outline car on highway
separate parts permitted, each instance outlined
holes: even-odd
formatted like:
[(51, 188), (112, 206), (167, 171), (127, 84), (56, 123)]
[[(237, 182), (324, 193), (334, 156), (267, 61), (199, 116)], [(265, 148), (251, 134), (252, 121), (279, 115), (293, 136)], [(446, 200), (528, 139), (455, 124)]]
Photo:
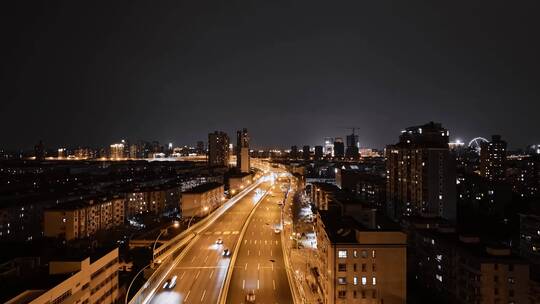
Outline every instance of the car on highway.
[(163, 286), (164, 289), (171, 289), (175, 287), (177, 279), (177, 277), (176, 275), (165, 281), (165, 282)]
[(249, 303), (255, 303), (256, 297), (255, 293), (252, 291), (251, 291), (247, 294), (246, 295), (246, 302)]
[(223, 244), (223, 240), (220, 238), (219, 237), (216, 241), (216, 244), (220, 245)]
[(274, 231), (275, 234), (278, 234), (282, 231), (278, 228), (275, 228)]
[(230, 255), (231, 254), (229, 249), (224, 249), (222, 254), (224, 258), (225, 257), (229, 257)]

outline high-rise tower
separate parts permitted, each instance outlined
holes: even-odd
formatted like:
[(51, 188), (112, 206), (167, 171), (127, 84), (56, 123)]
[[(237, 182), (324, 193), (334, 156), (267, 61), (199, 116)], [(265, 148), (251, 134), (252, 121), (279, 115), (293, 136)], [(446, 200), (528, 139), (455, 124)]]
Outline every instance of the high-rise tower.
[(229, 160), (229, 139), (228, 135), (224, 132), (218, 131), (213, 132), (208, 135), (208, 164), (211, 166), (228, 166)]
[(242, 173), (250, 173), (250, 166), (249, 143), (249, 139), (248, 132), (246, 128), (237, 131), (237, 147), (236, 151), (237, 161), (237, 169)]
[(387, 146), (386, 151), (387, 165), (387, 209), (390, 216), (396, 218), (413, 215), (442, 217), (451, 220), (455, 219), (456, 213), (456, 171), (455, 157), (449, 152), (449, 132), (438, 123), (431, 122), (421, 126), (410, 127), (402, 131), (397, 144)]

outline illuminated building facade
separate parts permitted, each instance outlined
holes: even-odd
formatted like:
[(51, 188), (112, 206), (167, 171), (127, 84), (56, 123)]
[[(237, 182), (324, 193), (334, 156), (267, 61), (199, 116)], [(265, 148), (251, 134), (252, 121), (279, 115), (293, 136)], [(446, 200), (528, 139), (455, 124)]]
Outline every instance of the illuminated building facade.
[(227, 134), (220, 131), (216, 131), (208, 135), (208, 162), (209, 166), (228, 166), (229, 162), (230, 149), (229, 148), (229, 138)]
[(246, 127), (242, 130), (237, 131), (237, 143), (236, 152), (237, 160), (236, 158), (237, 163), (237, 167), (238, 171), (242, 173), (246, 173), (250, 172), (250, 166), (249, 143), (249, 137)]
[(117, 248), (95, 260), (89, 257), (83, 260), (75, 261), (71, 260), (63, 261), (51, 261), (49, 264), (49, 276), (70, 275), (69, 277), (52, 288), (48, 290), (27, 290), (17, 296), (6, 302), (10, 304), (51, 304), (70, 303), (93, 304), (107, 304), (118, 303), (119, 291), (118, 270), (119, 266), (118, 259), (119, 253)]
[(195, 216), (196, 217), (202, 217), (207, 215), (217, 208), (222, 205), (225, 199), (224, 194), (224, 188), (223, 184), (212, 182), (195, 187), (183, 193), (182, 194), (182, 214), (184, 218)]
[(127, 216), (130, 218), (139, 215), (147, 215), (152, 214), (158, 216), (165, 212), (180, 208), (180, 204), (181, 186), (171, 185), (161, 185), (159, 186), (140, 187), (132, 190), (126, 194)]
[(481, 175), (487, 179), (491, 181), (505, 181), (506, 157), (507, 144), (505, 141), (501, 140), (501, 136), (497, 135), (493, 135), (490, 142), (484, 142), (481, 144), (480, 157), (480, 165)]
[(406, 303), (406, 235), (398, 230), (369, 230), (350, 217), (340, 215), (333, 210), (317, 212), (315, 223), (318, 253), (316, 265), (316, 270), (324, 298), (323, 303), (333, 304), (338, 303), (386, 303)]
[(456, 217), (456, 186), (455, 157), (450, 153), (448, 145), (449, 132), (438, 123), (431, 122), (426, 125), (411, 127), (402, 131), (397, 144), (387, 146), (386, 151), (387, 185), (386, 191), (387, 211), (392, 218), (414, 215), (441, 217), (452, 220)]
[(123, 143), (116, 143), (110, 145), (110, 153), (109, 157), (112, 159), (123, 159), (125, 156), (124, 152), (124, 148), (125, 148)]
[(45, 211), (44, 216), (44, 235), (47, 237), (56, 237), (69, 240), (88, 237), (94, 235), (101, 230), (107, 230), (124, 224), (125, 220), (125, 198), (117, 196), (115, 197), (103, 197), (89, 200), (69, 202), (52, 208)]
[(324, 149), (323, 153), (325, 157), (330, 157), (330, 158), (334, 156), (334, 139), (330, 137), (325, 137), (324, 140)]

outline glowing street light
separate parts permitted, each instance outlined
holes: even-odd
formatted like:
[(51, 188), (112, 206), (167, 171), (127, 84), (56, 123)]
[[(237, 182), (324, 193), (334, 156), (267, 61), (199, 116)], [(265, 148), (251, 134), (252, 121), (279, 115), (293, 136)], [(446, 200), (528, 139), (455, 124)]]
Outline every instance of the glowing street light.
[[(154, 242), (152, 249), (152, 264), (151, 262), (152, 268), (155, 263), (156, 263), (155, 256), (155, 251), (157, 243), (161, 235), (167, 232), (169, 227), (179, 228), (180, 227), (180, 223), (178, 221), (174, 221), (170, 226), (165, 228), (166, 229), (161, 229), (161, 230), (156, 239)], [(161, 263), (161, 259), (157, 261), (158, 264)]]

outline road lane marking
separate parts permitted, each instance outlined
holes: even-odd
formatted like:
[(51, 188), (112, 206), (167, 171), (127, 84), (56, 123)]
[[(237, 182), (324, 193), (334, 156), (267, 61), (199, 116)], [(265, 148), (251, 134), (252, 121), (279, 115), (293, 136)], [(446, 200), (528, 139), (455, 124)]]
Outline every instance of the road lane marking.
[(199, 301), (203, 302), (206, 292), (206, 288), (203, 292), (202, 297), (201, 295), (201, 300)]
[(205, 265), (208, 259), (209, 255), (207, 255), (204, 261)]
[(196, 257), (197, 256), (194, 256), (191, 262), (193, 263)]
[(258, 290), (260, 286), (260, 282), (258, 278), (257, 283), (257, 288)]
[(213, 275), (214, 271), (215, 270), (212, 270), (209, 277), (211, 279)]
[(259, 257), (261, 255), (261, 251), (259, 249), (258, 253)]
[(189, 290), (184, 300), (184, 302), (186, 302), (190, 294), (191, 290)]
[(272, 251), (271, 249), (270, 252), (270, 256), (273, 256)]
[(227, 266), (221, 266), (217, 265), (219, 266), (184, 266), (176, 267), (173, 269), (218, 269), (227, 268)]
[(272, 265), (272, 271), (274, 271), (274, 263), (270, 264)]
[(245, 287), (245, 280), (244, 278), (242, 285), (242, 288), (244, 291)]
[(195, 278), (196, 280), (199, 276), (201, 271), (199, 270), (197, 273), (196, 277)]
[(273, 289), (276, 290), (275, 280), (273, 278), (272, 282), (273, 280)]
[(180, 279), (181, 280), (184, 276), (185, 275), (185, 271), (184, 271), (181, 276)]
[(258, 263), (257, 266), (257, 270), (260, 270), (260, 263)]
[(249, 257), (250, 254), (250, 250), (248, 249), (247, 254)]

